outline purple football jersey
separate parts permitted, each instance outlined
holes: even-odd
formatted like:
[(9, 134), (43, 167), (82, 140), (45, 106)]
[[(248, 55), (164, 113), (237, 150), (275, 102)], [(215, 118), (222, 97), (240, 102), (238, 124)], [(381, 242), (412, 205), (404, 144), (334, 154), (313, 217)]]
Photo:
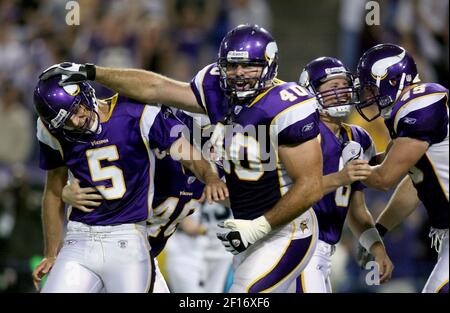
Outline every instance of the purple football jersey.
[(153, 180), (155, 163), (153, 149), (167, 150), (178, 138), (180, 134), (171, 136), (170, 130), (177, 125), (177, 121), (161, 113), (161, 108), (157, 106), (147, 106), (116, 95), (109, 99), (111, 107), (107, 120), (101, 124), (102, 130), (93, 141), (86, 143), (80, 143), (68, 141), (60, 134), (52, 135), (38, 118), (37, 135), (40, 145), (40, 167), (45, 170), (50, 170), (58, 167), (65, 166), (69, 169), (70, 174), (80, 180), (81, 187), (95, 187), (105, 199), (99, 207), (88, 214), (76, 209), (68, 211), (68, 219), (91, 225), (112, 225), (144, 221), (149, 217), (154, 191), (154, 184)]
[(385, 122), (393, 139), (400, 137), (408, 137), (428, 142), (430, 145), (427, 151), (409, 172), (420, 199), (423, 203), (429, 215), (431, 226), (435, 228), (444, 229), (449, 227), (449, 145), (448, 90), (439, 84), (431, 83), (421, 83), (416, 85), (404, 94), (394, 105), (390, 117)]
[(234, 218), (242, 219), (252, 219), (260, 216), (273, 207), (289, 189), (292, 182), (278, 156), (278, 145), (296, 145), (317, 137), (319, 131), (317, 105), (316, 99), (305, 89), (294, 83), (287, 83), (277, 80), (274, 86), (259, 95), (247, 105), (241, 106), (231, 106), (220, 87), (219, 82), (219, 71), (215, 63), (206, 67), (197, 74), (191, 82), (191, 87), (196, 96), (199, 105), (203, 107), (213, 124), (221, 121), (229, 126), (225, 136), (225, 149), (227, 156), (223, 162), (227, 184), (230, 194), (230, 203)]
[[(155, 149), (156, 164), (155, 171), (155, 185), (152, 216), (147, 223), (147, 227), (152, 256), (157, 257), (163, 249), (168, 239), (175, 231), (180, 222), (187, 216), (191, 214), (196, 210), (201, 208), (201, 203), (197, 202), (201, 196), (205, 185), (199, 180), (188, 170), (184, 168), (180, 162), (173, 160), (166, 152)], [(187, 128), (192, 134), (194, 125), (192, 118), (181, 111), (177, 111), (172, 118), (175, 118)]]
[[(339, 241), (353, 192), (362, 190), (366, 187), (358, 181), (350, 185), (340, 187), (335, 191), (327, 194), (318, 202), (313, 207), (319, 222), (319, 239), (330, 244), (335, 244)], [(369, 134), (360, 126), (343, 124), (340, 130), (340, 138), (338, 139), (328, 127), (322, 122), (320, 122), (320, 134), (323, 159), (323, 176), (340, 171), (344, 166), (343, 161), (341, 156), (344, 143), (351, 140), (359, 143), (363, 149), (364, 153), (364, 159), (370, 160), (376, 153), (373, 142)]]

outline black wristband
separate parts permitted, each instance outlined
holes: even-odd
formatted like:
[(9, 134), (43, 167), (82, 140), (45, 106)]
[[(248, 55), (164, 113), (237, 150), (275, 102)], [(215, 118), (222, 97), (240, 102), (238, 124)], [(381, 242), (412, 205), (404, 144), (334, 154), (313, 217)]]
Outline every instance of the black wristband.
[(388, 229), (379, 223), (377, 223), (376, 222), (375, 227), (378, 231), (381, 237), (385, 237), (384, 236), (388, 231)]
[(87, 80), (89, 80), (94, 81), (96, 76), (96, 69), (94, 64), (90, 63), (86, 63), (85, 65), (86, 75)]

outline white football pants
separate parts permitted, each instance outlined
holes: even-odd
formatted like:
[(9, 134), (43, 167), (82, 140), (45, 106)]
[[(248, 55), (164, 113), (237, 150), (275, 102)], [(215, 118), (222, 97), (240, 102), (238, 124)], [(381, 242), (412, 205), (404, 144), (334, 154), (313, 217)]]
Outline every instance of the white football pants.
[(69, 221), (63, 247), (59, 253), (42, 290), (45, 294), (55, 292), (64, 293), (94, 293), (102, 291), (116, 293), (122, 292), (137, 293), (152, 292), (156, 277), (156, 265), (150, 256), (145, 223), (139, 224), (124, 224), (113, 226), (91, 226), (77, 222)]

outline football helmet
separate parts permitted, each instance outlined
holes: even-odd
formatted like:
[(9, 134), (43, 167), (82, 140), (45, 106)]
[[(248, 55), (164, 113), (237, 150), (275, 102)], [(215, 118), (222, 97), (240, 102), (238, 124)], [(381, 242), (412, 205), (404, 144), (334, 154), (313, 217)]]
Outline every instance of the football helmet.
[[(352, 107), (357, 101), (357, 93), (354, 84), (354, 77), (347, 67), (338, 59), (331, 57), (321, 57), (311, 61), (306, 65), (301, 74), (299, 80), (299, 84), (307, 89), (316, 96), (319, 106), (319, 111), (333, 117), (346, 117), (351, 111)], [(335, 88), (319, 92), (319, 88), (323, 83), (335, 78), (345, 78), (348, 82), (348, 87)], [(324, 103), (326, 99), (327, 104)]]
[[(44, 80), (40, 79), (34, 91), (34, 106), (41, 120), (47, 127), (51, 133), (56, 133), (61, 132), (68, 141), (86, 142), (92, 139), (92, 137), (100, 133), (101, 129), (100, 119), (98, 113), (98, 107), (94, 89), (88, 83), (84, 82), (64, 86), (60, 86), (58, 83), (61, 79), (60, 74)], [(82, 105), (88, 112), (89, 116), (81, 127), (77, 128), (68, 127), (67, 123), (73, 115), (79, 110)]]
[[(389, 118), (393, 105), (405, 87), (412, 84), (420, 81), (418, 75), (416, 63), (410, 54), (403, 48), (394, 44), (379, 44), (366, 51), (360, 59), (357, 68), (357, 77), (359, 81), (359, 96), (361, 101), (355, 105), (361, 116), (368, 121), (372, 121), (381, 115), (385, 118)], [(376, 109), (374, 113), (372, 110), (374, 103)]]
[[(217, 63), (220, 71), (220, 87), (226, 94), (230, 98), (239, 102), (251, 101), (257, 94), (271, 85), (277, 74), (278, 62), (278, 50), (277, 45), (272, 36), (267, 30), (256, 25), (249, 25), (240, 25), (228, 32), (222, 41), (220, 46)], [(260, 77), (234, 77), (232, 78), (227, 76), (227, 68), (236, 65), (251, 66), (262, 66), (262, 72)], [(250, 86), (244, 88), (242, 86)]]

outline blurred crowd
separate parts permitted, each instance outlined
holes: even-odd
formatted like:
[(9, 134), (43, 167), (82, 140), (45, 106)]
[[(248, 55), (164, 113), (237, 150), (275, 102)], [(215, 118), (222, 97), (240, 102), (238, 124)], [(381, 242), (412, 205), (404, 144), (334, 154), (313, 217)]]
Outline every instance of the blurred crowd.
[[(32, 95), (39, 73), (50, 65), (64, 61), (90, 62), (105, 66), (141, 68), (158, 72), (188, 82), (204, 65), (214, 62), (221, 39), (230, 28), (242, 23), (256, 23), (272, 31), (276, 39), (284, 32), (276, 23), (285, 17), (277, 12), (301, 8), (296, 1), (256, 0), (78, 0), (80, 11), (80, 25), (66, 25), (66, 4), (73, 1), (51, 0), (0, 0), (0, 291), (32, 292), (30, 275), (31, 269), (42, 253), (42, 240), (40, 221), (40, 198), (44, 182), (44, 172), (38, 168), (39, 153), (35, 136), (35, 115), (32, 105)], [(335, 20), (324, 20), (323, 27), (332, 28), (338, 43), (329, 49), (353, 70), (363, 51), (377, 43), (392, 42), (402, 45), (414, 55), (423, 81), (439, 82), (448, 88), (449, 57), (448, 0), (381, 0), (380, 25), (371, 27), (366, 24), (366, 0), (343, 0), (337, 1), (317, 0), (306, 5), (310, 21), (320, 19), (320, 12), (314, 10), (314, 5), (332, 6), (338, 13)], [(393, 282), (377, 288), (365, 286), (363, 273), (354, 262), (354, 239), (346, 232), (335, 256), (335, 291), (348, 292), (391, 291), (418, 292), (431, 269), (436, 255), (428, 246), (427, 233), (428, 227), (424, 210), (420, 209), (388, 237), (386, 245), (396, 267)], [(378, 150), (383, 151), (389, 137), (380, 121), (367, 124), (356, 113), (349, 120), (366, 128), (375, 139)], [(387, 202), (389, 194), (369, 190), (366, 194), (370, 208), (375, 218)], [(299, 69), (309, 60), (284, 59), (279, 70), (282, 80), (284, 68), (291, 67)], [(309, 20), (296, 20), (289, 24), (295, 27), (308, 27)], [(111, 92), (95, 84), (99, 98)], [(279, 48), (283, 50), (284, 40), (277, 40)], [(316, 51), (316, 58), (324, 53)], [(274, 6), (283, 8), (274, 11)]]

